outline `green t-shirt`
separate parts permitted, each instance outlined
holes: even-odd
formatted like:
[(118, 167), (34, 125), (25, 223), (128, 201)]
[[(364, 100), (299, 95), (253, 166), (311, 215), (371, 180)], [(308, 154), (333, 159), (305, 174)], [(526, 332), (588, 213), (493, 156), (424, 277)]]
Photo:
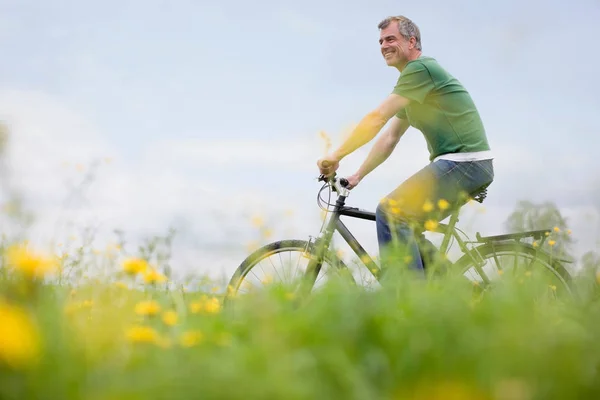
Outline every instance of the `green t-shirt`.
[(431, 160), (442, 154), (470, 152), (490, 150), (483, 124), (477, 109), (470, 95), (460, 82), (439, 65), (435, 59), (423, 56), (407, 63), (398, 80), (393, 92), (411, 100), (410, 104), (396, 115), (400, 118), (408, 120), (409, 124), (422, 132), (427, 142)]

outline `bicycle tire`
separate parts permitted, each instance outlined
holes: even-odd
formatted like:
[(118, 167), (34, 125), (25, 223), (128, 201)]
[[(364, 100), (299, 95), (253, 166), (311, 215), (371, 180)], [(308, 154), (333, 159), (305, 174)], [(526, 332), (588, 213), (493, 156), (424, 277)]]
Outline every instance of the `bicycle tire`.
[[(242, 261), (230, 279), (224, 299), (224, 305), (237, 293), (242, 281), (251, 270), (255, 266), (262, 260), (271, 255), (286, 251), (294, 251), (305, 252), (309, 245), (309, 241), (296, 239), (289, 239), (276, 241), (265, 245), (257, 249)], [(330, 250), (327, 250), (324, 259), (325, 263), (329, 263), (329, 265), (335, 266), (339, 269), (349, 271), (344, 262), (333, 254)], [(344, 276), (349, 279), (354, 285), (355, 281), (351, 273), (348, 273)]]
[[(553, 258), (547, 253), (535, 248), (529, 244), (521, 243), (499, 243), (491, 242), (480, 245), (471, 251), (478, 252), (482, 259), (486, 259), (502, 253), (519, 253), (528, 257), (533, 257), (543, 262), (545, 267), (551, 271), (562, 283), (565, 288), (571, 295), (575, 295), (575, 289), (572, 284), (573, 280), (572, 276), (559, 260)], [(471, 268), (475, 266), (471, 257), (467, 253), (454, 263), (454, 267), (463, 274)]]

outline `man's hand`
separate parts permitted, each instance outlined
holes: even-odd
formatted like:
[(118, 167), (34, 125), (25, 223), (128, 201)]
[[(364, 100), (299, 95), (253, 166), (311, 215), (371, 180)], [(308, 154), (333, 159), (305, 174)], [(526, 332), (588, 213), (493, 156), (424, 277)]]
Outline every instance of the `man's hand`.
[(339, 159), (333, 155), (329, 155), (322, 158), (317, 161), (317, 166), (319, 167), (320, 173), (326, 176), (326, 177), (330, 177), (339, 167)]
[(360, 182), (362, 178), (358, 173), (354, 173), (356, 174), (351, 175), (345, 178), (348, 180), (348, 186), (345, 188), (349, 189), (352, 189), (356, 187)]

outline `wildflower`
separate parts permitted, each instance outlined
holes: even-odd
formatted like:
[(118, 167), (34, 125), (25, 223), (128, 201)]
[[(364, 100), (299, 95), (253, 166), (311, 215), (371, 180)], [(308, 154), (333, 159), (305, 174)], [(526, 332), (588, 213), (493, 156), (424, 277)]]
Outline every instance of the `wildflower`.
[(136, 275), (145, 272), (148, 268), (148, 264), (146, 260), (139, 258), (129, 258), (124, 260), (122, 265), (125, 272), (130, 275)]
[(165, 276), (154, 269), (150, 270), (144, 274), (144, 281), (149, 284), (151, 284), (163, 282), (167, 280), (166, 276)]
[(262, 236), (266, 239), (267, 239), (273, 236), (273, 232), (272, 229), (266, 228), (265, 227), (262, 231)]
[(572, 230), (570, 229), (568, 229), (567, 232), (568, 235), (571, 235), (572, 234)]
[(554, 246), (556, 243), (556, 241), (554, 240), (549, 240), (548, 242), (549, 246)]
[(264, 224), (264, 221), (262, 217), (257, 215), (257, 216), (252, 217), (251, 222), (253, 226), (261, 228)]
[(556, 226), (553, 228), (554, 232), (558, 232), (556, 233), (560, 232), (560, 228), (557, 226)]
[(426, 230), (430, 231), (434, 231), (436, 230), (438, 226), (438, 222), (434, 220), (427, 220), (424, 226)]
[(539, 244), (538, 243), (537, 241), (534, 241), (532, 244), (533, 247), (536, 248), (537, 248)]
[(219, 300), (215, 297), (210, 298), (210, 300), (207, 296), (203, 296), (199, 301), (190, 304), (190, 309), (192, 313), (198, 313), (202, 312), (209, 313), (219, 313), (221, 306)]
[(6, 303), (0, 300), (0, 364), (4, 363), (13, 368), (21, 368), (26, 367), (35, 362), (40, 350), (40, 337), (36, 326), (32, 318), (21, 308)]
[(364, 264), (368, 264), (370, 262), (370, 258), (368, 254), (365, 254), (360, 257), (361, 260)]
[(58, 265), (53, 259), (45, 255), (33, 252), (28, 249), (24, 243), (20, 245), (11, 245), (5, 252), (8, 264), (25, 275), (29, 279), (40, 278), (57, 269)]
[(162, 319), (164, 324), (169, 326), (173, 326), (177, 324), (178, 318), (178, 314), (174, 311), (170, 310), (165, 312), (162, 315)]
[(203, 337), (202, 333), (199, 331), (186, 331), (181, 335), (180, 340), (180, 345), (183, 347), (192, 347), (198, 344), (202, 341)]
[(135, 306), (135, 310), (136, 314), (144, 316), (152, 316), (158, 314), (160, 311), (160, 306), (157, 302), (153, 301), (144, 301), (139, 303)]
[(152, 328), (147, 326), (135, 326), (128, 329), (126, 333), (126, 338), (130, 341), (134, 343), (155, 343), (159, 341), (159, 336), (156, 331)]
[(558, 288), (554, 285), (549, 285), (549, 286), (552, 291), (556, 291), (557, 289)]
[(444, 210), (448, 209), (450, 205), (449, 202), (444, 199), (440, 199), (438, 202), (438, 206), (440, 210)]
[(428, 200), (423, 204), (423, 211), (427, 212), (431, 212), (432, 211), (434, 207), (432, 203)]

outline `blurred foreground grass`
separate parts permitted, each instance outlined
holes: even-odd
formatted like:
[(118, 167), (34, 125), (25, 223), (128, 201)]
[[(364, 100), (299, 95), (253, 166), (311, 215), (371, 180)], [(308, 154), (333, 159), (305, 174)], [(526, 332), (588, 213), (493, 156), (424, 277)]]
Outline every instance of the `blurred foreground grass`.
[(59, 279), (64, 270), (64, 259), (48, 258), (27, 246), (3, 248), (0, 272), (0, 399), (8, 399), (246, 399), (250, 398), (273, 399), (589, 399), (600, 398), (599, 374), (600, 360), (600, 302), (595, 276), (577, 277), (578, 297), (563, 297), (549, 287), (546, 297), (533, 297), (546, 282), (505, 277), (495, 290), (478, 297), (464, 281), (448, 279), (425, 282), (410, 280), (373, 291), (339, 286), (334, 281), (313, 296), (306, 305), (295, 309), (293, 296), (278, 286), (237, 299), (233, 308), (222, 308), (221, 294), (210, 290), (186, 291), (175, 285), (141, 258), (116, 263), (114, 272), (76, 285)]

